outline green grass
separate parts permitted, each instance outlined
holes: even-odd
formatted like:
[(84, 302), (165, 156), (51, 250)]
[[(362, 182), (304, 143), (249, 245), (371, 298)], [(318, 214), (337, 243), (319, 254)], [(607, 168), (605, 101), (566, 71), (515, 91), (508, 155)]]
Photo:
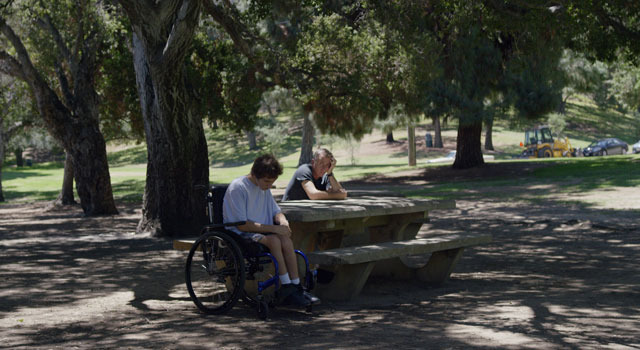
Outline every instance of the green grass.
[[(214, 183), (227, 183), (237, 177), (248, 173), (253, 159), (264, 152), (274, 151), (284, 165), (284, 173), (276, 183), (276, 187), (285, 187), (296, 168), (299, 156), (300, 132), (300, 121), (283, 113), (277, 117), (283, 128), (281, 145), (270, 144), (264, 140), (259, 140), (260, 150), (249, 150), (246, 136), (220, 129), (205, 128), (211, 166), (209, 179)], [(563, 185), (558, 191), (575, 191), (588, 190), (605, 186), (638, 186), (638, 161), (628, 157), (541, 160), (558, 163), (542, 170), (526, 181), (539, 182), (579, 178), (579, 185)], [(579, 96), (569, 101), (567, 108), (567, 134), (573, 147), (584, 147), (595, 139), (612, 136), (620, 138), (630, 144), (636, 142), (640, 128), (630, 116), (611, 109), (601, 110), (587, 98)], [(45, 163), (23, 168), (7, 167), (13, 160), (9, 159), (3, 169), (3, 194), (8, 201), (53, 200), (58, 194), (62, 182), (63, 164), (59, 162)], [(134, 145), (109, 145), (108, 158), (114, 195), (117, 200), (140, 201), (144, 190), (146, 167), (146, 146), (142, 144)], [(340, 159), (336, 173), (341, 181), (358, 178), (379, 173), (388, 173), (410, 169), (405, 151), (373, 156), (362, 156), (356, 153), (352, 159)], [(474, 194), (474, 188), (484, 188), (483, 195), (501, 197), (501, 191), (490, 192), (485, 189), (517, 185), (521, 179), (488, 179), (483, 181), (439, 184), (413, 190), (410, 195), (433, 195), (443, 197), (468, 196)], [(522, 149), (519, 144), (523, 139), (523, 130), (511, 130), (505, 121), (496, 120), (493, 132), (493, 141), (496, 151), (492, 153), (498, 161), (511, 159), (521, 153)], [(422, 149), (418, 148), (418, 167), (426, 167), (426, 159), (441, 157), (447, 150)], [(458, 124), (454, 121), (449, 123), (442, 133), (446, 145), (455, 145)], [(357, 149), (357, 143), (331, 140), (327, 144), (327, 137), (317, 136), (332, 149)], [(417, 127), (416, 138), (423, 141), (429, 121), (425, 121)], [(393, 132), (396, 140), (406, 140), (406, 128), (401, 128)], [(619, 174), (632, 174), (629, 178)]]
[(48, 200), (55, 199), (60, 192), (63, 174), (63, 163), (52, 162), (50, 163), (37, 164), (31, 167), (11, 168), (3, 168), (2, 177), (2, 183), (3, 193), (6, 201), (12, 201), (16, 200), (25, 201)]
[(127, 145), (117, 148), (121, 148), (113, 151), (107, 150), (108, 154), (108, 163), (111, 168), (116, 167), (129, 165), (134, 164), (146, 164), (147, 158), (146, 149), (146, 145)]
[(637, 155), (626, 155), (624, 156), (596, 157), (590, 158), (579, 158), (560, 162), (552, 167), (535, 170), (534, 175), (539, 179), (543, 179), (546, 181), (552, 181), (572, 179), (579, 179), (580, 181), (575, 184), (568, 184), (564, 186), (564, 191), (571, 192), (578, 192), (614, 186), (619, 187), (631, 187), (640, 186), (640, 157)]
[[(493, 178), (470, 181), (450, 181), (435, 183), (420, 187), (400, 190), (403, 194), (413, 197), (444, 199), (456, 199), (493, 198), (503, 200), (535, 200), (544, 196), (545, 192), (527, 191), (528, 187), (545, 184), (553, 186), (553, 192), (578, 193), (611, 186), (624, 187), (640, 186), (640, 155), (559, 159), (547, 159), (539, 161), (551, 163), (549, 167), (538, 169), (531, 174), (517, 178)], [(62, 181), (63, 163), (46, 163), (22, 168), (5, 168), (3, 172), (3, 188), (6, 201), (23, 201), (52, 200), (58, 195)], [(113, 189), (116, 200), (140, 202), (144, 189), (146, 166), (140, 165), (110, 167)], [(405, 159), (395, 158), (390, 155), (373, 157), (363, 157), (354, 165), (341, 163), (336, 171), (342, 181), (379, 173), (387, 173), (410, 169)], [(214, 183), (227, 183), (239, 176), (247, 174), (250, 169), (250, 164), (233, 167), (212, 167), (210, 180)], [(295, 170), (297, 162), (297, 152), (282, 158), (285, 171), (275, 184), (280, 188), (285, 186)], [(430, 165), (420, 164), (420, 168), (451, 165)], [(508, 188), (522, 188), (518, 191), (504, 191)]]
[[(64, 163), (48, 163), (36, 164), (30, 167), (3, 167), (3, 192), (7, 201), (24, 201), (47, 200), (55, 199), (61, 189)], [(117, 200), (134, 201), (141, 201), (144, 190), (146, 167), (144, 163), (116, 166), (112, 164), (122, 164), (122, 159), (138, 159), (136, 147), (115, 151), (115, 155), (110, 155), (114, 160), (110, 167), (110, 173), (114, 196)], [(359, 158), (356, 165), (346, 164), (340, 164), (336, 171), (342, 181), (382, 172), (387, 173), (411, 168), (406, 163), (406, 157), (398, 158), (390, 155), (373, 156)], [(228, 183), (235, 178), (249, 173), (254, 156), (244, 154), (236, 159), (241, 165), (231, 166), (224, 166), (224, 162), (218, 163), (210, 168), (210, 179), (212, 183)], [(298, 149), (280, 158), (285, 171), (276, 183), (276, 187), (285, 187), (297, 167), (299, 153)], [(245, 161), (241, 162), (237, 160), (246, 157)], [(256, 155), (265, 151), (255, 151)], [(343, 163), (348, 163), (346, 159)]]
[[(339, 177), (340, 181), (363, 177), (368, 175), (380, 173), (386, 173), (405, 170), (413, 168), (407, 165), (406, 154), (404, 158), (397, 158), (390, 154), (373, 157), (373, 156), (358, 158), (356, 165), (342, 163), (348, 163), (346, 160), (337, 166), (335, 172)], [(213, 183), (228, 183), (235, 178), (250, 173), (251, 163), (241, 165), (232, 167), (215, 166), (211, 169), (210, 178)], [(275, 183), (276, 187), (285, 187), (297, 168), (299, 153), (299, 149), (295, 152), (280, 158), (283, 168), (283, 173)]]
[(570, 101), (567, 106), (568, 121), (567, 134), (572, 139), (585, 140), (587, 144), (594, 140), (609, 137), (616, 137), (630, 144), (637, 142), (640, 137), (640, 121), (635, 120), (630, 113), (624, 114), (612, 109), (608, 109), (604, 110), (599, 108), (590, 100), (582, 96), (578, 96)]
[[(26, 202), (42, 200), (52, 200), (56, 198), (61, 190), (64, 168), (64, 164), (60, 162), (35, 164), (31, 167), (9, 168), (3, 168), (3, 179), (2, 184), (5, 200)], [(110, 167), (110, 173), (114, 196), (117, 200), (132, 201), (141, 201), (145, 182), (146, 166), (137, 165), (135, 166)]]
[[(536, 160), (536, 162), (547, 162), (550, 166), (534, 170), (531, 174), (516, 178), (510, 177), (497, 177), (479, 180), (435, 182), (416, 189), (400, 190), (404, 194), (411, 197), (439, 199), (469, 200), (478, 199), (494, 199), (502, 201), (519, 201), (523, 200), (535, 202), (561, 193), (568, 194), (583, 194), (590, 191), (612, 187), (627, 187), (631, 188), (640, 186), (640, 154), (634, 155), (554, 159)], [(516, 160), (504, 162), (520, 162)]]

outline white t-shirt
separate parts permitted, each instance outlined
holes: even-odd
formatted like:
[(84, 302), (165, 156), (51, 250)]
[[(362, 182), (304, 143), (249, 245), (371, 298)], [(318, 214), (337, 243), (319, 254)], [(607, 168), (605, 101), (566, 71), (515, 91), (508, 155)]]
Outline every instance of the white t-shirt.
[[(250, 221), (267, 225), (274, 225), (273, 219), (275, 215), (282, 211), (275, 201), (269, 189), (263, 191), (246, 176), (242, 176), (233, 180), (229, 185), (224, 196), (223, 209), (223, 222), (229, 222)], [(238, 233), (242, 232), (235, 227), (228, 227), (226, 228)]]

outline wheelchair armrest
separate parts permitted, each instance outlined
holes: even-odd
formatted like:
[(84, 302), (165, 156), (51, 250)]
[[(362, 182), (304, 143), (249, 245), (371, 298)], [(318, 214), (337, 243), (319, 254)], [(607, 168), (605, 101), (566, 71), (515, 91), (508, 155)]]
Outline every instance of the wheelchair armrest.
[(239, 221), (241, 222), (237, 222), (218, 224), (209, 224), (205, 226), (208, 228), (213, 229), (224, 228), (228, 226), (237, 226), (242, 225), (246, 223), (245, 221)]
[(238, 222), (225, 223), (221, 225), (225, 226), (238, 226), (246, 224), (246, 221), (240, 221)]

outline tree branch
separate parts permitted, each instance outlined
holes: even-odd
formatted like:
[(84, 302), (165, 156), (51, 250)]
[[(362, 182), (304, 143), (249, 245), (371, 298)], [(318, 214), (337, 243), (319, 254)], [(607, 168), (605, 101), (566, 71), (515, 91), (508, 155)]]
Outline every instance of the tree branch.
[(36, 23), (45, 30), (49, 32), (52, 36), (60, 54), (64, 60), (68, 63), (73, 75), (78, 70), (77, 62), (75, 58), (69, 50), (67, 46), (64, 42), (60, 33), (57, 28), (53, 24), (51, 18), (48, 14), (44, 14), (44, 18), (36, 20)]
[(60, 83), (61, 91), (67, 105), (71, 109), (74, 104), (74, 97), (69, 88), (69, 83), (67, 79), (64, 71), (58, 61), (55, 61), (54, 64), (55, 70), (58, 76)]
[(205, 10), (214, 21), (220, 25), (231, 38), (235, 46), (252, 64), (258, 72), (265, 76), (271, 77), (276, 82), (282, 80), (278, 78), (278, 66), (268, 71), (264, 67), (264, 60), (255, 54), (255, 50), (251, 47), (257, 47), (256, 43), (268, 48), (271, 52), (276, 52), (267, 41), (252, 33), (247, 26), (238, 19), (241, 18), (240, 13), (230, 1), (224, 1), (225, 7), (215, 4), (213, 0), (203, 0)]
[(21, 75), (13, 75), (29, 82), (35, 82), (39, 76), (37, 71), (31, 61), (24, 45), (19, 37), (15, 33), (12, 28), (8, 25), (3, 17), (0, 17), (0, 32), (2, 32), (12, 44), (16, 52), (18, 57), (16, 61), (19, 63), (18, 67), (20, 67)]
[(5, 131), (5, 136), (7, 140), (12, 138), (15, 133), (19, 130), (23, 128), (31, 126), (33, 124), (29, 121), (18, 121), (11, 126)]
[[(48, 103), (52, 106), (60, 106), (64, 109), (64, 106), (55, 93), (50, 87), (34, 66), (24, 45), (19, 37), (15, 33), (11, 27), (7, 24), (3, 17), (0, 16), (0, 30), (12, 44), (17, 54), (17, 61), (21, 68), (22, 75), (20, 76), (30, 87), (36, 96), (37, 103)], [(67, 124), (62, 115), (58, 113), (50, 113), (48, 116), (42, 115), (50, 130), (62, 130), (63, 126)], [(64, 141), (62, 132), (52, 132), (60, 143)], [(40, 109), (41, 114), (44, 113), (41, 107)], [(47, 111), (55, 110), (55, 107)]]
[(84, 41), (85, 25), (85, 16), (84, 12), (86, 4), (86, 1), (76, 0), (76, 7), (77, 29), (75, 42), (73, 44), (73, 57), (79, 57), (80, 50), (82, 47)]
[(201, 0), (184, 0), (178, 10), (170, 32), (163, 50), (164, 59), (172, 63), (177, 63), (178, 58), (184, 57), (184, 52), (188, 50), (193, 38), (193, 34), (195, 27), (194, 23), (197, 23), (201, 8)]
[(623, 24), (621, 20), (616, 18), (611, 14), (607, 13), (607, 11), (601, 6), (594, 8), (595, 14), (602, 23), (611, 27), (618, 33), (625, 37), (630, 38), (629, 42), (640, 42), (640, 31), (636, 31)]
[(119, 0), (125, 11), (131, 23), (132, 29), (136, 33), (145, 53), (150, 61), (163, 61), (162, 66), (180, 64), (185, 52), (187, 52), (192, 41), (193, 35), (200, 12), (202, 0), (166, 0), (162, 1), (146, 0)]
[(212, 18), (216, 22), (225, 29), (226, 33), (230, 36), (236, 47), (243, 54), (251, 60), (254, 56), (250, 47), (247, 41), (242, 35), (248, 32), (246, 26), (233, 19), (235, 18), (239, 18), (239, 15), (231, 3), (225, 2), (228, 5), (226, 9), (221, 6), (217, 5), (211, 0), (203, 0), (205, 10)]
[(158, 19), (159, 15), (159, 12), (154, 0), (118, 0), (130, 20), (133, 31), (137, 33), (141, 43), (145, 49), (145, 51), (149, 51), (147, 40), (157, 37), (162, 25)]
[(21, 66), (19, 62), (13, 57), (6, 52), (3, 49), (0, 53), (0, 72), (4, 73), (4, 74), (18, 78), (25, 81), (25, 77)]

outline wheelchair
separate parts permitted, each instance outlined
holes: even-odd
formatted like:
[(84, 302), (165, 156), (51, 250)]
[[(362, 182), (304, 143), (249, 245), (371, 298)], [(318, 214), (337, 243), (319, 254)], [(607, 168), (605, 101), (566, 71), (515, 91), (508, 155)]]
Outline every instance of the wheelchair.
[[(233, 308), (241, 298), (247, 305), (256, 309), (258, 316), (262, 319), (268, 318), (270, 308), (277, 306), (276, 299), (280, 286), (277, 260), (264, 245), (246, 239), (224, 227), (243, 225), (245, 222), (223, 223), (222, 214), (222, 205), (227, 186), (214, 186), (207, 191), (207, 212), (209, 223), (202, 228), (201, 234), (190, 249), (186, 262), (185, 273), (186, 285), (191, 299), (199, 309), (206, 314), (222, 314)], [(316, 284), (317, 272), (309, 268), (309, 259), (299, 250), (295, 250), (301, 282), (304, 290), (310, 292)], [(306, 307), (307, 312), (312, 312), (312, 304)]]

